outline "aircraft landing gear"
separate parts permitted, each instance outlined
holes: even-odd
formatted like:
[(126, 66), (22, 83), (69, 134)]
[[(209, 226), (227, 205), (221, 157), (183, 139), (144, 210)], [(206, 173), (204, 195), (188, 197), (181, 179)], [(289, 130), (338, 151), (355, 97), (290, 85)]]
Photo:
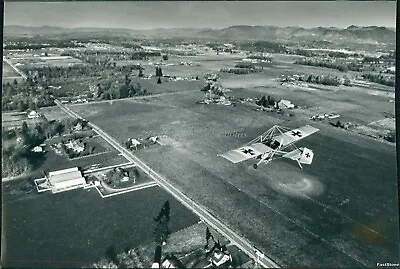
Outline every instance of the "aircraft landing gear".
[(258, 165), (257, 164), (253, 164), (253, 168), (256, 169), (257, 169)]

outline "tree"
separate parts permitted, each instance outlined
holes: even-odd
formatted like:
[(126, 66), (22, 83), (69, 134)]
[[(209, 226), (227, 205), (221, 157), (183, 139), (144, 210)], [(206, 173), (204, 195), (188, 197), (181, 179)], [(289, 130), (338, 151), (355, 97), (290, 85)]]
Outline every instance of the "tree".
[(275, 102), (275, 100), (270, 96), (267, 97), (268, 103), (269, 106), (274, 106)]
[(395, 143), (396, 141), (396, 132), (394, 131), (393, 131), (389, 132), (389, 133), (385, 135), (384, 139), (390, 142)]
[(350, 79), (349, 78), (345, 78), (343, 84), (343, 85), (348, 86), (352, 86), (351, 83)]
[(163, 75), (161, 67), (157, 66), (156, 69), (156, 76), (159, 77), (163, 76)]
[(27, 110), (28, 108), (28, 106), (24, 100), (19, 99), (17, 105), (17, 107), (18, 111), (22, 111), (20, 112)]
[(26, 139), (27, 139), (29, 135), (29, 128), (26, 122), (24, 121), (22, 125), (21, 132), (21, 133), (25, 140)]
[(34, 110), (38, 108), (37, 107), (35, 103), (31, 102), (29, 102), (28, 107), (30, 110)]
[(211, 88), (211, 84), (209, 83), (207, 83), (202, 89), (201, 87), (201, 91), (208, 92)]
[(65, 128), (65, 125), (62, 123), (58, 121), (56, 122), (55, 123), (54, 129), (55, 133), (58, 133), (56, 134), (60, 135), (64, 132)]

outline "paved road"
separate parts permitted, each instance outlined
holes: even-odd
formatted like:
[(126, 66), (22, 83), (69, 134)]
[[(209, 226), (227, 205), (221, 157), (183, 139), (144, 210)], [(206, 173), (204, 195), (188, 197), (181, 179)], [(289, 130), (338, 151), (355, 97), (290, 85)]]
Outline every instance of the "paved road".
[[(96, 132), (116, 149), (122, 153), (129, 161), (133, 162), (151, 177), (161, 186), (169, 192), (179, 201), (188, 208), (199, 216), (203, 220), (223, 235), (254, 260), (258, 261), (259, 264), (266, 268), (280, 268), (278, 265), (255, 248), (247, 239), (236, 233), (198, 204), (193, 201), (174, 186), (165, 178), (153, 170), (129, 151), (117, 142), (114, 138), (109, 135), (99, 127), (89, 122), (89, 124)], [(66, 113), (75, 118), (83, 119), (83, 118), (64, 105), (59, 101), (55, 99), (55, 103)]]

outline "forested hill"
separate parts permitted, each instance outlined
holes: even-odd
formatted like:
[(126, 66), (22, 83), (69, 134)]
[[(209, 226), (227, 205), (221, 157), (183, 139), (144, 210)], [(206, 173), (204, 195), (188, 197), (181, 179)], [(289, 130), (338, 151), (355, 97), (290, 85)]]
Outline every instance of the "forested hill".
[(292, 27), (260, 26), (251, 26), (243, 25), (233, 26), (221, 29), (176, 28), (170, 29), (137, 30), (125, 28), (108, 29), (102, 28), (64, 28), (47, 26), (37, 27), (30, 27), (13, 25), (4, 27), (4, 32), (5, 36), (58, 34), (62, 35), (75, 34), (81, 34), (86, 35), (90, 34), (99, 35), (110, 35), (115, 36), (119, 35), (128, 36), (139, 38), (157, 38), (178, 37), (216, 39), (239, 40), (264, 40), (287, 41), (297, 42), (308, 41), (315, 41), (352, 42), (359, 42), (377, 44), (395, 44), (396, 32), (394, 28), (373, 26), (364, 27), (360, 27), (352, 25), (344, 29), (332, 27), (318, 27), (314, 28)]

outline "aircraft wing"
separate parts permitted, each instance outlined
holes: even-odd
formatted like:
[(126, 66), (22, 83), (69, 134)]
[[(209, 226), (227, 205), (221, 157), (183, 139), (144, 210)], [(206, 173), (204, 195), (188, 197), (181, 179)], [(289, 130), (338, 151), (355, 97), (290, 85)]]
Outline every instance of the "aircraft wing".
[(296, 149), (283, 155), (282, 157), (294, 160), (299, 160), (302, 155), (302, 151), (300, 149)]
[(288, 131), (282, 134), (275, 137), (274, 139), (280, 142), (281, 143), (281, 147), (284, 147), (290, 144), (294, 143), (303, 139), (306, 137), (311, 135), (320, 130), (309, 125), (305, 125), (305, 126)]
[(272, 149), (261, 143), (255, 143), (253, 144), (244, 146), (237, 149), (232, 150), (223, 154), (219, 155), (220, 156), (225, 158), (233, 163), (237, 163), (253, 158), (255, 158), (265, 153), (270, 151)]

